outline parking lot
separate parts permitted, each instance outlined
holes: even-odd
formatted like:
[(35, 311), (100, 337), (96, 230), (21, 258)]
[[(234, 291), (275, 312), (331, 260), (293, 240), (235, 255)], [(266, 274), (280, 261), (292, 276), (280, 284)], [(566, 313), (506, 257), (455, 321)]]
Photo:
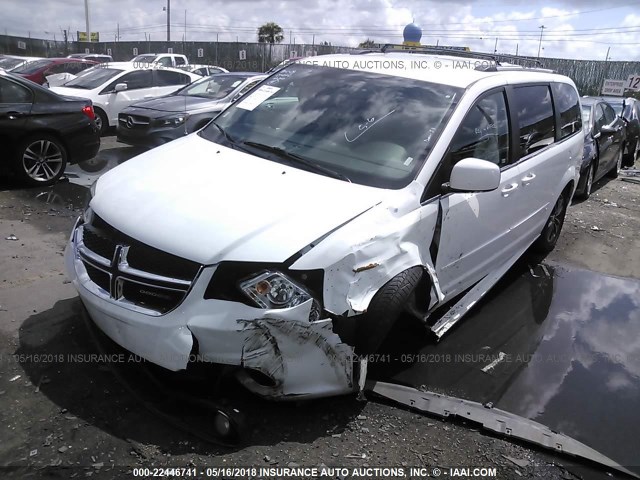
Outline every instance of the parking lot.
[[(205, 375), (187, 378), (159, 373), (164, 388), (140, 373), (140, 367), (91, 331), (79, 299), (63, 273), (63, 250), (74, 222), (88, 200), (88, 188), (98, 176), (142, 151), (118, 143), (113, 135), (104, 137), (97, 158), (66, 169), (67, 180), (49, 188), (27, 189), (5, 182), (0, 189), (0, 256), (3, 260), (0, 285), (1, 434), (0, 463), (17, 467), (15, 477), (53, 465), (68, 467), (69, 477), (91, 475), (97, 478), (114, 478), (136, 466), (363, 466), (441, 466), (469, 465), (499, 468), (503, 478), (598, 478), (601, 474), (580, 462), (483, 433), (463, 422), (448, 422), (396, 407), (385, 401), (359, 401), (350, 396), (307, 402), (269, 402), (252, 396), (232, 382), (213, 382)], [(632, 253), (640, 250), (640, 185), (607, 178), (595, 185), (591, 199), (571, 205), (557, 249), (545, 259), (527, 255), (449, 336), (436, 344), (413, 324), (400, 322), (381, 350), (381, 362), (372, 364), (370, 377), (492, 404), (565, 432), (633, 470), (639, 447), (637, 435), (640, 380), (640, 258)], [(239, 444), (228, 448), (207, 441), (206, 436), (212, 421), (209, 405), (192, 405), (195, 397), (241, 412), (245, 436)], [(175, 397), (175, 391), (185, 392), (186, 398)]]

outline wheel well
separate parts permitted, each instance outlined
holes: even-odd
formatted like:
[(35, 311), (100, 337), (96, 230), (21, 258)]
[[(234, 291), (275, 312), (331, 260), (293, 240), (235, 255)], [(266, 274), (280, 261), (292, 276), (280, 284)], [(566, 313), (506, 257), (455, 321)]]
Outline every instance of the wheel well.
[(61, 143), (64, 148), (68, 154), (69, 149), (67, 144), (64, 139), (60, 136), (58, 134), (55, 130), (43, 129), (39, 129), (37, 130), (28, 132), (27, 134), (23, 135), (17, 139), (16, 145), (20, 144), (28, 138), (36, 136), (40, 134), (44, 134), (50, 136), (54, 138)]

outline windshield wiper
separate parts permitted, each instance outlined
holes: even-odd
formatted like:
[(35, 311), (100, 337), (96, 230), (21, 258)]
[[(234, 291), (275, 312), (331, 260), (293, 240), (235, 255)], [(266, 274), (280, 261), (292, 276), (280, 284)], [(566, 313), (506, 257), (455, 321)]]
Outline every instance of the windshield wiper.
[(223, 135), (231, 144), (236, 145), (238, 144), (237, 140), (236, 140), (227, 133), (225, 129), (216, 123), (212, 122), (213, 125), (218, 128), (218, 129)]
[(333, 170), (315, 163), (302, 156), (287, 151), (279, 147), (264, 144), (250, 141), (242, 142), (245, 145), (263, 150), (277, 155), (282, 158), (301, 164), (310, 168), (315, 171), (334, 178), (343, 180), (351, 183), (351, 180), (345, 175)]

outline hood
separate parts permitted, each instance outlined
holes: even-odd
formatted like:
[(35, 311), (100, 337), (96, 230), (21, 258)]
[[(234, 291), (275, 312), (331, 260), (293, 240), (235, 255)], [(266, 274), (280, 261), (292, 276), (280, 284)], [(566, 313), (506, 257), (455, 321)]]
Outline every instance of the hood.
[(138, 109), (147, 109), (170, 113), (175, 112), (175, 113), (199, 111), (205, 109), (219, 107), (220, 101), (200, 97), (179, 95), (171, 95), (137, 102), (131, 106)]
[(213, 143), (194, 133), (145, 153), (118, 166), (101, 177), (91, 204), (92, 209), (108, 223), (129, 236), (166, 252), (204, 264), (214, 264), (224, 260), (274, 262), (282, 262), (310, 243), (380, 202), (388, 191), (355, 184), (294, 168)]

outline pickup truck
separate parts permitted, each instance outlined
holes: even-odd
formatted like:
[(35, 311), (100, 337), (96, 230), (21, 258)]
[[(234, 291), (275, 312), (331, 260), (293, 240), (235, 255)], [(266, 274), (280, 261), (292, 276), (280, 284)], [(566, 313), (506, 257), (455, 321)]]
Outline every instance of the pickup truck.
[(130, 61), (142, 64), (156, 64), (168, 67), (180, 67), (189, 64), (187, 57), (181, 54), (165, 53), (157, 54), (155, 53), (139, 54)]

